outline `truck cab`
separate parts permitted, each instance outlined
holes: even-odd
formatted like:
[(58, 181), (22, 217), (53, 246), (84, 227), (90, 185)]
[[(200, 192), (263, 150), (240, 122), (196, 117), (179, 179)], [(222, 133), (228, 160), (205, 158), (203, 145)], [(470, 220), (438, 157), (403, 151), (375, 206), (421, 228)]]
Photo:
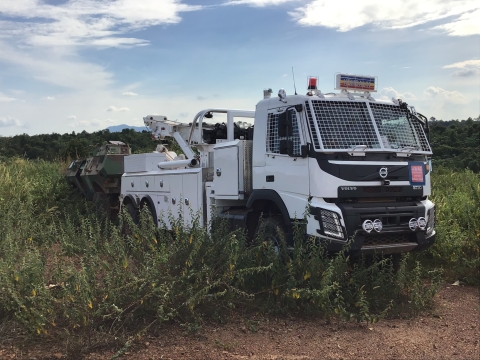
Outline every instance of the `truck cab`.
[(403, 252), (424, 248), (433, 243), (435, 238), (434, 223), (434, 204), (427, 198), (430, 194), (430, 157), (432, 153), (426, 136), (427, 124), (414, 110), (398, 100), (375, 100), (369, 95), (353, 95), (346, 92), (335, 94), (310, 93), (306, 96), (296, 95), (266, 99), (257, 104), (253, 150), (253, 197), (258, 196), (257, 192), (267, 193), (271, 190), (278, 194), (287, 211), (289, 219), (298, 219), (307, 214), (306, 234), (326, 241), (330, 250), (340, 250), (348, 240), (352, 240), (350, 250), (366, 252)]

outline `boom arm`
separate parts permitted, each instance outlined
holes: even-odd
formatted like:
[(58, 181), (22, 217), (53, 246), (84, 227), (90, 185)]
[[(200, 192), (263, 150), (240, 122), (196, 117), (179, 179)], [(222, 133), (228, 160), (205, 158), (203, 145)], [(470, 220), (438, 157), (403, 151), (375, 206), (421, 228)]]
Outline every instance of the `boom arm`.
[(177, 142), (188, 159), (194, 159), (195, 155), (180, 133), (185, 132), (191, 127), (187, 124), (169, 120), (168, 121), (166, 116), (150, 115), (143, 118), (146, 126), (150, 129), (152, 133), (152, 137), (157, 140), (159, 139), (163, 139), (166, 137), (173, 137)]

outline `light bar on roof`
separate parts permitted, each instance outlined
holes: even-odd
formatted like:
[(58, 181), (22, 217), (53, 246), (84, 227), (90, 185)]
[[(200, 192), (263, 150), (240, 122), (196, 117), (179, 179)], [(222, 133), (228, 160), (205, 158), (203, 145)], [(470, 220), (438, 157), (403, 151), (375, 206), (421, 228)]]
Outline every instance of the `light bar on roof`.
[(345, 90), (362, 91), (375, 92), (377, 91), (376, 86), (377, 82), (376, 77), (372, 76), (356, 75), (348, 74), (344, 74), (338, 73), (340, 74), (336, 74), (336, 90)]

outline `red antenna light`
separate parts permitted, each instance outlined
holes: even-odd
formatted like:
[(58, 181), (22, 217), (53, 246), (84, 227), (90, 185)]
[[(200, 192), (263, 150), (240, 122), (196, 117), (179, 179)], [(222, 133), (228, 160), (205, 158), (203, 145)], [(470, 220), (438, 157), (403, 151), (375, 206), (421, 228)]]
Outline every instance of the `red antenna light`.
[(317, 85), (318, 77), (309, 77), (308, 80), (308, 90), (317, 90)]

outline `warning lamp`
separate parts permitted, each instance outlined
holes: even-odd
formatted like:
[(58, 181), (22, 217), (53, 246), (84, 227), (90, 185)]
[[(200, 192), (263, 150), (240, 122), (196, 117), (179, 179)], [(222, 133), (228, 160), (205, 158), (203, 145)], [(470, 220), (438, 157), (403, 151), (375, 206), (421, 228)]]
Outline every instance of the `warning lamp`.
[(317, 87), (318, 77), (314, 77), (310, 76), (309, 78), (308, 76), (308, 90), (317, 90)]

